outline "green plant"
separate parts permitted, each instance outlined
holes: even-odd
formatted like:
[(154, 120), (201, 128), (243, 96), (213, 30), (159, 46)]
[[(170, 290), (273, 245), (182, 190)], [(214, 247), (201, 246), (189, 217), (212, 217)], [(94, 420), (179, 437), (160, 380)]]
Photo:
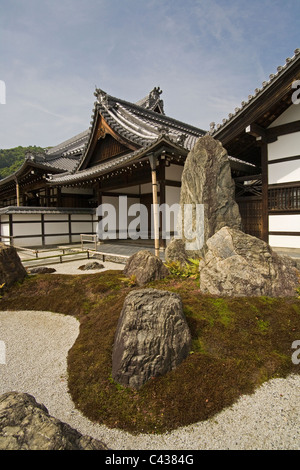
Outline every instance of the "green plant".
[(187, 264), (183, 265), (178, 261), (170, 261), (165, 263), (166, 266), (169, 270), (171, 275), (176, 276), (183, 278), (187, 278), (196, 279), (199, 277), (199, 265), (200, 259), (189, 258)]
[(2, 283), (0, 286), (0, 298), (2, 298), (1, 292), (1, 288), (2, 290), (5, 285), (5, 283)]
[(129, 277), (130, 278), (124, 277), (120, 278), (120, 279), (122, 282), (123, 283), (129, 287), (134, 287), (136, 284), (136, 275), (133, 275)]

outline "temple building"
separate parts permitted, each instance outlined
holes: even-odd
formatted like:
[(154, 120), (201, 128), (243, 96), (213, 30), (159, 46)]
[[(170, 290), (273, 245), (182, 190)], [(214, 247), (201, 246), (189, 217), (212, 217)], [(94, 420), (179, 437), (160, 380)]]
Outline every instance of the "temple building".
[[(185, 160), (189, 152), (199, 138), (208, 132), (222, 143), (228, 152), (232, 175), (236, 184), (236, 197), (241, 212), (243, 227), (246, 232), (268, 241), (274, 247), (300, 248), (300, 109), (297, 85), (300, 78), (300, 50), (296, 49), (294, 57), (290, 58), (259, 88), (218, 126), (212, 123), (209, 132), (166, 116), (160, 88), (154, 88), (147, 96), (134, 104), (112, 96), (100, 89), (95, 90), (95, 100), (89, 129), (41, 154), (29, 154), (20, 168), (13, 174), (0, 181), (0, 211), (1, 237), (21, 246), (42, 246), (78, 242), (81, 233), (96, 234), (98, 219), (96, 208), (108, 202), (114, 207), (119, 221), (121, 216), (120, 197), (124, 196), (129, 209), (134, 204), (142, 204), (147, 207), (151, 219), (151, 204), (173, 204), (179, 202), (182, 172)], [(122, 232), (122, 227), (116, 226), (116, 238), (124, 240), (128, 236)], [(153, 239), (153, 228), (149, 220), (148, 239)], [(159, 233), (159, 248), (164, 248), (166, 243)]]
[(265, 240), (273, 247), (282, 248), (300, 248), (300, 49), (296, 49), (293, 57), (287, 59), (284, 65), (278, 67), (276, 73), (270, 75), (268, 80), (262, 83), (261, 88), (256, 88), (254, 93), (217, 126), (212, 122), (210, 132), (214, 138), (220, 140), (231, 156), (254, 164), (258, 171), (257, 175), (235, 177), (236, 187), (236, 198), (239, 205), (245, 232), (249, 233)]

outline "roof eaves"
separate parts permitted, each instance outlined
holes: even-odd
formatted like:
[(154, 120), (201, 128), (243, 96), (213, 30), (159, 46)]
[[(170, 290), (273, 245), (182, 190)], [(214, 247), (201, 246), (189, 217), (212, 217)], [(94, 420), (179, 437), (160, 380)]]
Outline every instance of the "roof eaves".
[(267, 91), (271, 86), (285, 74), (290, 67), (294, 65), (296, 61), (300, 59), (300, 47), (294, 51), (294, 56), (291, 58), (287, 58), (285, 65), (277, 67), (277, 72), (274, 74), (270, 74), (268, 81), (264, 81), (261, 88), (256, 88), (254, 95), (249, 95), (247, 101), (241, 101), (241, 107), (236, 107), (233, 113), (229, 113), (228, 118), (224, 118), (222, 124), (216, 125), (213, 121), (210, 125), (210, 130), (208, 133), (214, 137), (217, 137), (218, 133), (222, 131), (236, 119), (251, 106), (252, 106), (255, 101), (259, 99), (261, 95)]

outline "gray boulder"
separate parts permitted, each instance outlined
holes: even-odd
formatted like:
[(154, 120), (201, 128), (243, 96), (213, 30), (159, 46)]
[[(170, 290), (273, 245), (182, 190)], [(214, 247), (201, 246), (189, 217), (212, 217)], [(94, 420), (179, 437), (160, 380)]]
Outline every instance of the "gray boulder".
[(207, 293), (219, 296), (260, 296), (283, 297), (295, 296), (295, 290), (299, 284), (298, 276), (299, 272), (294, 261), (288, 257), (277, 255), (266, 242), (235, 229), (223, 227), (207, 241), (207, 251), (204, 259), (200, 261), (200, 289), (203, 293)]
[(179, 239), (173, 238), (167, 246), (165, 252), (165, 259), (168, 263), (173, 261), (178, 262), (183, 266), (187, 264), (185, 263), (188, 263), (188, 255), (185, 248), (185, 244), (183, 240)]
[(158, 280), (162, 279), (169, 275), (169, 271), (160, 259), (149, 251), (147, 250), (141, 250), (133, 255), (128, 259), (123, 272), (126, 277), (130, 278), (131, 276), (135, 276), (137, 285), (141, 286), (146, 284), (151, 281)]
[(77, 269), (84, 270), (90, 270), (103, 269), (105, 266), (102, 264), (95, 261), (92, 261), (85, 264), (86, 265), (82, 265)]
[(45, 274), (52, 273), (56, 272), (56, 269), (47, 267), (45, 266), (42, 266), (38, 267), (28, 268), (27, 270), (29, 274)]
[[(212, 136), (207, 135), (200, 138), (189, 153), (185, 162), (182, 178), (180, 201), (182, 212), (185, 204), (192, 204), (194, 208), (196, 204), (203, 204), (204, 212), (204, 223), (202, 227), (201, 232), (198, 236), (201, 240), (200, 247), (195, 249), (200, 255), (203, 254), (202, 247), (210, 237), (224, 226), (241, 229), (241, 218), (238, 206), (235, 200), (235, 185), (231, 175), (231, 170), (227, 152), (219, 141), (215, 140)], [(196, 230), (196, 213), (195, 211), (192, 217), (192, 221), (188, 220), (185, 226), (183, 221), (182, 238), (186, 242), (184, 235), (189, 229)]]
[(191, 345), (191, 335), (183, 312), (181, 299), (178, 294), (154, 289), (141, 289), (130, 293), (125, 300), (116, 331), (112, 357), (112, 376), (114, 380), (122, 385), (138, 389), (151, 378), (163, 375), (175, 368), (186, 358), (190, 351)]
[(0, 284), (5, 284), (5, 287), (9, 287), (16, 282), (23, 281), (27, 274), (26, 270), (21, 261), (16, 249), (12, 246), (8, 246), (0, 242)]
[(108, 450), (107, 446), (100, 441), (83, 435), (68, 425), (49, 415), (47, 408), (42, 404), (37, 403), (34, 397), (26, 393), (10, 392), (0, 396), (0, 450)]

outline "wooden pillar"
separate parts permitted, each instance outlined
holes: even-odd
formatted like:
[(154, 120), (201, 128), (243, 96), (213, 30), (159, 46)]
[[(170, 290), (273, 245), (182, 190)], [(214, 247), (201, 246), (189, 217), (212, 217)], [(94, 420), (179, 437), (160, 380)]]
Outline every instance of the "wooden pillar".
[(16, 184), (16, 193), (17, 207), (20, 207), (20, 193), (18, 180), (17, 179), (15, 180)]
[(61, 187), (57, 187), (57, 207), (61, 207), (62, 203), (61, 192)]
[(14, 245), (13, 232), (13, 214), (9, 214), (9, 238), (10, 236), (9, 241), (10, 245)]
[(159, 215), (158, 211), (157, 180), (156, 168), (157, 164), (157, 159), (154, 155), (150, 155), (149, 158), (151, 168), (152, 184), (153, 207), (154, 217), (154, 229), (155, 251), (155, 256), (159, 257), (159, 247), (160, 243), (159, 236)]
[(268, 243), (269, 227), (269, 214), (268, 191), (268, 147), (266, 142), (263, 142), (261, 146), (261, 157), (262, 179), (262, 239)]
[(44, 248), (45, 244), (45, 221), (44, 214), (41, 214), (41, 231), (42, 245)]
[(46, 207), (50, 207), (50, 188), (47, 186), (45, 190), (46, 198), (45, 203)]
[[(165, 159), (160, 160), (160, 179), (159, 177), (160, 183), (160, 193), (159, 191), (160, 197), (160, 205), (161, 207), (165, 204), (166, 200), (166, 191), (165, 178)], [(161, 236), (160, 245), (163, 250), (166, 248), (166, 233), (164, 237)], [(162, 210), (160, 213), (160, 221), (161, 233), (163, 233), (163, 218), (165, 218), (165, 215)], [(165, 222), (166, 224), (166, 219)]]

